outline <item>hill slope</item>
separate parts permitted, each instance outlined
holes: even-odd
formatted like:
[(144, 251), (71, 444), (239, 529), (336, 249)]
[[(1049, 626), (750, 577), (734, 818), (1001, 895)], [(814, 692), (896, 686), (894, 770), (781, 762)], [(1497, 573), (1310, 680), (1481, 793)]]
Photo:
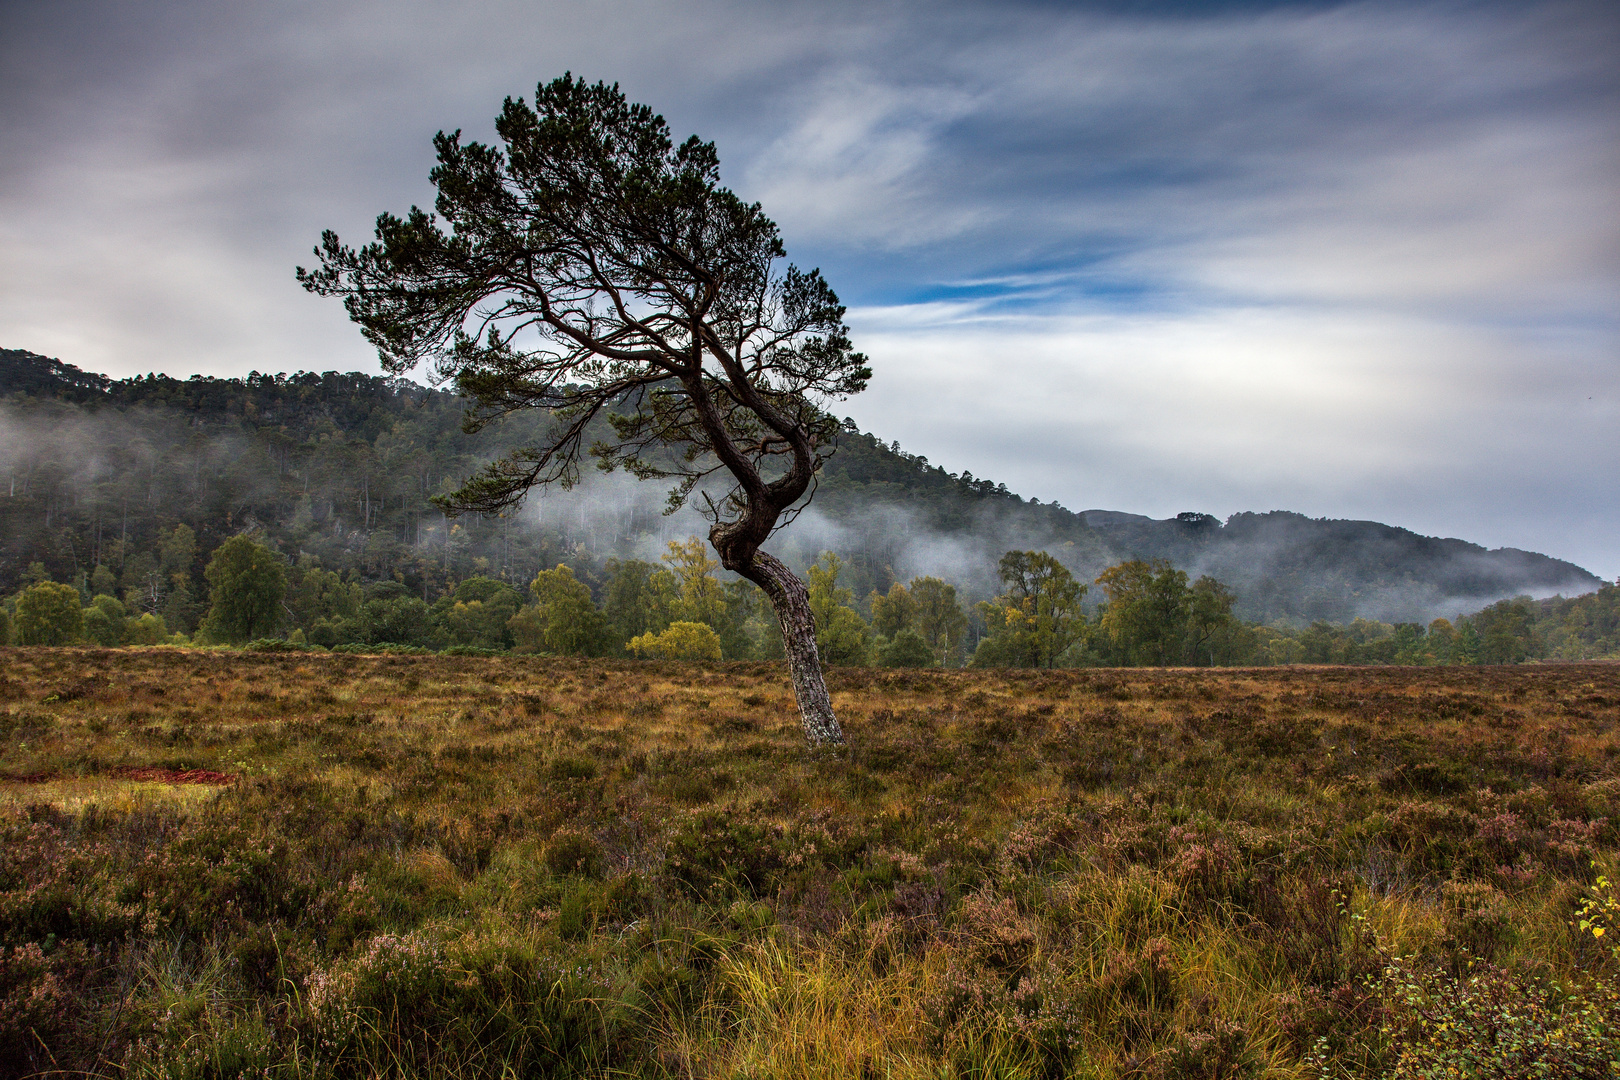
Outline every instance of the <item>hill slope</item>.
[[(229, 534), (257, 525), (290, 556), (303, 552), (367, 579), (394, 578), (425, 597), (474, 572), (525, 582), (539, 569), (566, 559), (588, 577), (609, 556), (655, 557), (667, 540), (705, 530), (695, 514), (662, 517), (660, 488), (596, 475), (574, 493), (546, 493), (517, 518), (446, 521), (428, 500), (507, 447), (533, 441), (544, 418), (515, 419), (471, 437), (460, 430), (460, 399), (404, 380), (328, 372), (226, 379), (153, 376), (114, 380), (24, 350), (0, 353), (0, 590), (15, 590), (34, 561), (61, 581), (110, 565), (127, 589), (157, 569), (162, 539), (183, 523), (197, 534), (198, 559)], [(1602, 582), (1578, 566), (1543, 555), (1427, 537), (1379, 523), (1319, 520), (1282, 512), (1236, 515), (1224, 523), (1200, 514), (1162, 521), (1102, 509), (1078, 513), (1019, 497), (999, 483), (950, 473), (846, 423), (838, 454), (825, 467), (811, 508), (773, 543), (787, 560), (802, 567), (827, 548), (842, 554), (856, 596), (924, 572), (955, 581), (970, 600), (996, 591), (995, 562), (1009, 548), (1050, 549), (1085, 579), (1126, 558), (1165, 558), (1194, 575), (1207, 572), (1232, 585), (1239, 597), (1238, 614), (1248, 619), (1416, 621), (1471, 610), (1512, 594), (1589, 593)]]
[(1285, 511), (1235, 514), (1223, 524), (1208, 516), (1188, 514), (1164, 521), (1106, 511), (1087, 511), (1079, 515), (1118, 549), (1145, 558), (1165, 558), (1192, 573), (1207, 573), (1229, 584), (1241, 596), (1244, 616), (1258, 622), (1288, 616), (1310, 620), (1343, 621), (1357, 616), (1395, 622), (1413, 620), (1419, 612), (1450, 614), (1475, 610), (1508, 595), (1586, 594), (1602, 584), (1602, 580), (1572, 563), (1512, 548), (1490, 550), (1462, 540), (1434, 538), (1377, 522), (1310, 518)]

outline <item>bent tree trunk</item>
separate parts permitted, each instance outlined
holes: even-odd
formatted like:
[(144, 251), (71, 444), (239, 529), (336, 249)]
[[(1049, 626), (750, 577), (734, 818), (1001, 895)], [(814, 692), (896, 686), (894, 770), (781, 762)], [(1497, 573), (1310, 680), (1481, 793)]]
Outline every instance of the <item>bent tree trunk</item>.
[(781, 561), (762, 551), (755, 550), (749, 568), (739, 571), (764, 591), (771, 602), (781, 629), (788, 666), (807, 739), (813, 745), (841, 745), (844, 741), (843, 732), (833, 712), (816, 645), (814, 620), (805, 584)]

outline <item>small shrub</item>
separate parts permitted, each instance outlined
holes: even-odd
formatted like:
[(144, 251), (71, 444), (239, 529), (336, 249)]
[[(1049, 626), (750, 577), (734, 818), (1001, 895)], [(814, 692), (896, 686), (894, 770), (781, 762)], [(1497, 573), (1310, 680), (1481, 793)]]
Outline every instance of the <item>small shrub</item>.
[(502, 655), (503, 650), (473, 645), (452, 645), (441, 650), (440, 655), (446, 656), (469, 657), (490, 657)]
[(771, 896), (788, 865), (789, 843), (781, 827), (719, 810), (705, 810), (692, 814), (670, 838), (666, 849), (665, 873), (700, 898), (743, 894), (754, 897)]
[(594, 780), (599, 776), (600, 767), (594, 759), (582, 756), (563, 755), (552, 759), (548, 764), (546, 771), (551, 779), (561, 781), (587, 781)]
[(1221, 836), (1202, 837), (1180, 828), (1170, 830), (1170, 842), (1185, 841), (1167, 862), (1165, 869), (1169, 876), (1182, 890), (1191, 911), (1207, 911), (1221, 904), (1246, 896), (1249, 888), (1248, 873), (1232, 844)]
[(597, 878), (603, 869), (603, 855), (600, 844), (588, 833), (572, 828), (565, 827), (554, 834), (544, 850), (543, 861), (549, 871), (559, 877), (575, 875)]
[(0, 713), (0, 738), (14, 738), (22, 742), (31, 742), (40, 739), (58, 727), (58, 722), (55, 716), (45, 713), (20, 712), (16, 713)]
[(1576, 913), (1575, 926), (1584, 937), (1604, 948), (1620, 960), (1620, 908), (1620, 900), (1607, 877), (1600, 875), (1594, 881), (1592, 894), (1582, 899)]
[(936, 660), (933, 651), (921, 634), (907, 626), (899, 630), (892, 638), (882, 642), (877, 649), (879, 666), (889, 668), (921, 668), (933, 666)]
[(718, 793), (730, 783), (730, 775), (709, 769), (694, 769), (674, 775), (668, 782), (667, 788), (671, 797), (679, 802), (689, 805), (697, 805), (712, 802)]
[(1442, 888), (1442, 901), (1446, 916), (1446, 928), (1448, 937), (1455, 947), (1468, 955), (1490, 961), (1512, 944), (1514, 933), (1508, 899), (1501, 891), (1488, 883), (1447, 881)]
[(509, 1075), (568, 1075), (602, 1068), (630, 1022), (619, 1001), (624, 989), (611, 985), (590, 966), (562, 964), (541, 954), (529, 939), (499, 931), (442, 941), (425, 932), (374, 937), (357, 956), (318, 971), (309, 978), (302, 1022), (313, 1036), (313, 1058), (320, 1071), (342, 1075), (367, 1074), (385, 1060), (402, 1074)]
[(1215, 1018), (1200, 1022), (1190, 1030), (1181, 1033), (1167, 1052), (1154, 1062), (1152, 1071), (1175, 1080), (1238, 1080), (1259, 1074), (1260, 1064), (1251, 1051), (1249, 1043), (1249, 1031), (1245, 1025), (1234, 1020)]
[(1033, 955), (1038, 941), (1031, 920), (1020, 915), (1011, 897), (997, 897), (988, 893), (977, 893), (966, 898), (963, 904), (958, 929), (962, 945), (961, 954), (973, 964), (1008, 974), (1015, 974), (1024, 970)]
[(249, 642), (243, 647), (245, 651), (254, 652), (278, 653), (297, 652), (313, 652), (326, 651), (319, 647), (283, 639), (259, 638)]
[(154, 1076), (172, 1080), (235, 1080), (269, 1075), (279, 1056), (274, 1032), (264, 1018), (255, 1014), (242, 1015), (221, 1006), (206, 994), (194, 993), (181, 996), (158, 1018), (153, 1030), (134, 1044), (123, 1062), (125, 1076)]
[(1464, 978), (1428, 969), (1413, 969), (1397, 958), (1377, 984), (1386, 1006), (1391, 1058), (1390, 1080), (1436, 1080), (1466, 1076), (1478, 1080), (1519, 1080), (1530, 1077), (1557, 1077), (1563, 1080), (1606, 1080), (1613, 1077), (1620, 1058), (1620, 991), (1612, 982), (1600, 980), (1556, 990), (1534, 978), (1482, 963)]
[(53, 948), (49, 954), (38, 942), (15, 946), (0, 946), (0, 1062), (0, 1076), (30, 1076), (57, 1064), (51, 1047), (60, 1046), (65, 1051), (85, 1003), (82, 994), (83, 970), (88, 957), (83, 946)]

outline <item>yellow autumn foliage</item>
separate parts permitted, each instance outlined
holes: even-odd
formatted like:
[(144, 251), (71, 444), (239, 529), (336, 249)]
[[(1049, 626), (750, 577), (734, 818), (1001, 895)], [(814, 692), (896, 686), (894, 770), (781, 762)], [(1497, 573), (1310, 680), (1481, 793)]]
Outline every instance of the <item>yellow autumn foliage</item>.
[(633, 638), (627, 645), (637, 657), (695, 662), (719, 662), (722, 658), (720, 638), (712, 628), (702, 623), (677, 620), (659, 634), (646, 633)]

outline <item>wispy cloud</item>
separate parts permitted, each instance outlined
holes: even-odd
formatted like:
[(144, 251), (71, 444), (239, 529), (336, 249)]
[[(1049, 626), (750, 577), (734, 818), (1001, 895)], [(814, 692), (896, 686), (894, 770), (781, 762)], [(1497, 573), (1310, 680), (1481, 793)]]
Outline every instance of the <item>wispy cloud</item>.
[(359, 240), (378, 211), (429, 201), (430, 134), (443, 127), (485, 138), (500, 98), (567, 70), (613, 81), (663, 111), (676, 131), (717, 139), (727, 180), (778, 219), (795, 261), (826, 268), (878, 373), (870, 394), (839, 408), (922, 453), (1049, 499), (1152, 513), (1282, 508), (1373, 518), (1571, 557), (1613, 577), (1620, 567), (1620, 161), (1620, 15), (1607, 3), (870, 4), (638, 0), (460, 5), (424, 0), (225, 5), (68, 0), (0, 7), (0, 340), (113, 372), (370, 367), (370, 354), (336, 306), (302, 295), (290, 276), (324, 226)]

